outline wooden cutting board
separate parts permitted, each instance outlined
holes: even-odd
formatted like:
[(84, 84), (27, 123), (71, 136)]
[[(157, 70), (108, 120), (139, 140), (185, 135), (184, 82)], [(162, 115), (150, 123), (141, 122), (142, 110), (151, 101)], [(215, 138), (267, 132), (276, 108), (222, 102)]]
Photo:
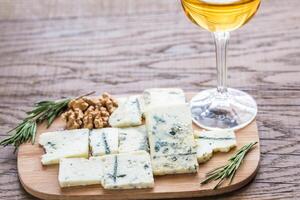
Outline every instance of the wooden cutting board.
[[(215, 153), (211, 160), (204, 164), (199, 165), (198, 174), (185, 174), (175, 175), (155, 176), (155, 187), (151, 189), (113, 190), (104, 190), (100, 185), (86, 186), (82, 186), (60, 189), (58, 181), (58, 165), (44, 166), (41, 163), (41, 155), (45, 153), (43, 149), (37, 142), (33, 145), (28, 143), (21, 145), (18, 151), (18, 171), (20, 180), (25, 190), (32, 195), (42, 199), (104, 199), (150, 199), (195, 197), (212, 196), (225, 193), (239, 189), (251, 181), (254, 177), (259, 167), (260, 155), (260, 150), (259, 143), (247, 156), (237, 173), (231, 185), (224, 185), (216, 190), (212, 190), (215, 184), (214, 182), (206, 185), (200, 185), (201, 180), (205, 177), (205, 173), (217, 167), (224, 165), (229, 157), (236, 152), (236, 148), (227, 153)], [(255, 141), (259, 142), (259, 138), (256, 121), (254, 121), (243, 129), (236, 132), (238, 149), (247, 143)], [(54, 122), (48, 130), (44, 125), (38, 126), (37, 137), (44, 132), (59, 130), (63, 130), (65, 123), (59, 118)], [(189, 99), (194, 95), (188, 94)], [(194, 126), (195, 130), (200, 128)]]

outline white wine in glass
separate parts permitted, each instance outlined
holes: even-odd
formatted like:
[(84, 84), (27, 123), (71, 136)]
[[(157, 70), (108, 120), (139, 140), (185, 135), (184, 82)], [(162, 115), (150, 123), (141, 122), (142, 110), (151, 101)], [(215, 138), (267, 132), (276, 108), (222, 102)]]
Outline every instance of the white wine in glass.
[(253, 17), (260, 5), (260, 0), (181, 0), (182, 5), (185, 12), (189, 19), (194, 23), (204, 28), (212, 33), (214, 37), (216, 53), (217, 76), (218, 84), (216, 89), (204, 90), (193, 97), (190, 103), (193, 120), (199, 126), (206, 129), (231, 129), (236, 130), (244, 127), (250, 123), (255, 117), (257, 113), (257, 106), (255, 100), (248, 94), (239, 90), (228, 88), (226, 84), (227, 80), (226, 51), (229, 38), (229, 32), (234, 30), (240, 27), (249, 21)]

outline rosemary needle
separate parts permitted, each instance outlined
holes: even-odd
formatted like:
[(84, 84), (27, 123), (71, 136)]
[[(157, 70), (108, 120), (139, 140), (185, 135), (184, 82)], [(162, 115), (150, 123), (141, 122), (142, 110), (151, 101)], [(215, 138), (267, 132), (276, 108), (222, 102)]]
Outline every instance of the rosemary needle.
[[(34, 145), (37, 128), (37, 125), (46, 121), (47, 125), (47, 129), (51, 125), (55, 118), (60, 115), (67, 109), (68, 103), (72, 100), (68, 98), (56, 101), (41, 101), (35, 104), (34, 109), (28, 112), (26, 112), (27, 116), (21, 123), (7, 133), (14, 133), (0, 142), (0, 145), (3, 146), (11, 145), (15, 146), (15, 150), (23, 143), (30, 142)], [(91, 92), (84, 95), (78, 97), (74, 99), (76, 99), (93, 94), (96, 92)]]
[(236, 172), (240, 166), (248, 152), (252, 149), (253, 146), (257, 144), (257, 142), (252, 142), (250, 143), (245, 145), (240, 149), (231, 157), (229, 159), (227, 164), (223, 166), (217, 168), (210, 171), (206, 174), (206, 179), (201, 182), (201, 184), (205, 184), (210, 182), (219, 180), (218, 182), (213, 189), (217, 189), (226, 179), (229, 179), (229, 184), (231, 184)]

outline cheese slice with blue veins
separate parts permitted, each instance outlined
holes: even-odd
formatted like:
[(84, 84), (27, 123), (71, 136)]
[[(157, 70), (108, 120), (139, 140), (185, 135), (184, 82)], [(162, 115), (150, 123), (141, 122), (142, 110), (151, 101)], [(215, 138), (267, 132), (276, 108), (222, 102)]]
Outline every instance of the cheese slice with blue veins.
[(142, 115), (141, 106), (137, 96), (131, 96), (126, 98), (111, 115), (109, 118), (109, 124), (113, 127), (119, 127), (119, 128), (135, 126), (142, 125)]
[(146, 129), (145, 125), (140, 126), (127, 128), (120, 128), (119, 131), (119, 153), (126, 152), (132, 152), (142, 150), (149, 151), (148, 138)]
[[(146, 123), (148, 133), (150, 150), (154, 175), (182, 173), (192, 173), (197, 171), (198, 161), (197, 163), (196, 146), (193, 134), (191, 114), (187, 104), (177, 104), (168, 106), (152, 108), (145, 113)], [(188, 159), (188, 162), (183, 161)]]
[(143, 93), (144, 107), (145, 112), (150, 109), (154, 107), (161, 106), (165, 106), (175, 104), (182, 104), (186, 103), (186, 100), (185, 95), (182, 89), (178, 88), (153, 88), (149, 89), (145, 89)]
[(123, 153), (111, 155), (106, 155), (101, 157), (103, 162), (103, 173), (102, 184), (105, 189), (122, 189), (145, 188), (150, 188), (154, 187), (154, 181), (150, 159), (150, 157), (148, 153), (144, 151), (136, 151), (138, 152)]
[(194, 154), (190, 154), (189, 153), (185, 154), (168, 155), (162, 156), (151, 156), (151, 160), (152, 164), (153, 172), (154, 175), (162, 175), (173, 174), (192, 173), (196, 173), (198, 168), (197, 158)]
[(187, 104), (181, 104), (179, 105), (174, 105), (157, 108), (153, 108), (146, 113), (146, 123), (148, 134), (150, 146), (150, 153), (158, 156), (172, 154), (184, 154), (190, 152), (195, 152), (196, 145), (193, 134), (192, 124), (190, 111)]
[(213, 155), (213, 150), (211, 146), (207, 141), (200, 139), (194, 139), (196, 140), (197, 148), (197, 157), (198, 163), (203, 163), (209, 160)]
[[(141, 113), (144, 113), (145, 107), (145, 105), (143, 95), (132, 95), (129, 97), (134, 98), (137, 98), (139, 105), (139, 106)], [(117, 97), (116, 99), (119, 106), (120, 106), (125, 103), (128, 98), (128, 97), (122, 96), (124, 97)]]
[(47, 132), (40, 135), (39, 140), (39, 144), (43, 146), (46, 152), (42, 157), (41, 161), (43, 165), (57, 164), (61, 158), (80, 157), (87, 158), (89, 153), (89, 129), (77, 129), (73, 130), (67, 130), (63, 131)]
[(102, 176), (102, 162), (100, 157), (90, 157), (89, 159), (81, 158), (63, 158), (60, 160), (59, 169), (59, 173), (58, 178), (60, 187), (81, 186), (97, 184), (101, 184)]
[(90, 148), (93, 156), (99, 156), (103, 155), (108, 154), (118, 153), (118, 149), (119, 141), (118, 136), (119, 138), (119, 129), (117, 128), (103, 128), (101, 129), (95, 129), (91, 130), (89, 139), (90, 141)]
[(219, 129), (221, 130), (202, 131), (195, 131), (194, 134), (195, 138), (207, 143), (208, 144), (210, 145), (213, 150), (213, 152), (227, 152), (231, 149), (237, 146), (236, 137), (234, 131), (230, 130), (225, 130)]

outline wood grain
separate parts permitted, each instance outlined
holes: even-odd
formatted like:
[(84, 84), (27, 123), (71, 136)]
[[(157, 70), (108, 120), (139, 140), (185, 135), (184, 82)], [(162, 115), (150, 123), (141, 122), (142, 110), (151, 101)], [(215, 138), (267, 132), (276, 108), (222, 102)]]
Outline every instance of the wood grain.
[[(58, 182), (58, 165), (44, 166), (41, 163), (41, 157), (44, 153), (43, 148), (38, 143), (34, 144), (27, 143), (20, 146), (18, 153), (18, 172), (20, 181), (27, 192), (42, 199), (76, 199), (80, 200), (93, 199), (108, 199), (112, 200), (125, 199), (159, 199), (166, 198), (170, 199), (182, 197), (193, 197), (214, 196), (220, 194), (227, 193), (239, 189), (251, 181), (256, 174), (259, 167), (260, 157), (260, 151), (259, 142), (248, 154), (239, 170), (236, 174), (234, 179), (231, 185), (227, 185), (226, 183), (216, 190), (212, 190), (216, 183), (212, 183), (200, 186), (200, 182), (205, 179), (205, 174), (219, 166), (223, 166), (227, 161), (236, 151), (233, 150), (228, 153), (215, 153), (210, 161), (200, 165), (197, 174), (188, 174), (161, 176), (155, 176), (155, 185), (153, 189), (120, 190), (116, 191), (109, 190), (105, 190), (99, 185), (81, 187), (65, 188), (61, 189)], [(248, 126), (236, 132), (237, 142), (237, 150), (250, 142), (259, 141), (257, 126), (255, 121)], [(65, 126), (65, 122), (59, 117), (51, 126), (48, 130), (42, 125), (38, 127), (37, 138), (45, 132), (50, 131), (62, 130)], [(187, 96), (189, 100), (195, 94), (189, 94)], [(194, 124), (194, 130), (199, 130), (199, 128)]]
[[(89, 0), (64, 1), (58, 0), (40, 1), (36, 0), (0, 0), (0, 116), (1, 138), (5, 137), (7, 131), (15, 126), (34, 102), (47, 98), (55, 99), (64, 96), (73, 96), (92, 90), (109, 91), (115, 94), (122, 93), (140, 93), (144, 88), (157, 87), (181, 87), (186, 91), (194, 91), (212, 87), (216, 84), (213, 43), (210, 34), (190, 23), (184, 15), (178, 1), (172, 0), (157, 1), (125, 0)], [(221, 196), (216, 199), (300, 199), (300, 152), (299, 148), (300, 138), (299, 134), (300, 124), (299, 118), (300, 106), (300, 68), (300, 23), (299, 1), (295, 0), (263, 0), (259, 12), (246, 26), (232, 33), (228, 54), (229, 76), (229, 85), (246, 91), (253, 95), (258, 102), (259, 110), (257, 120), (261, 143), (261, 167), (253, 183), (242, 189), (229, 195)], [(16, 158), (12, 147), (0, 148), (0, 199), (35, 199), (23, 191), (17, 176)]]

